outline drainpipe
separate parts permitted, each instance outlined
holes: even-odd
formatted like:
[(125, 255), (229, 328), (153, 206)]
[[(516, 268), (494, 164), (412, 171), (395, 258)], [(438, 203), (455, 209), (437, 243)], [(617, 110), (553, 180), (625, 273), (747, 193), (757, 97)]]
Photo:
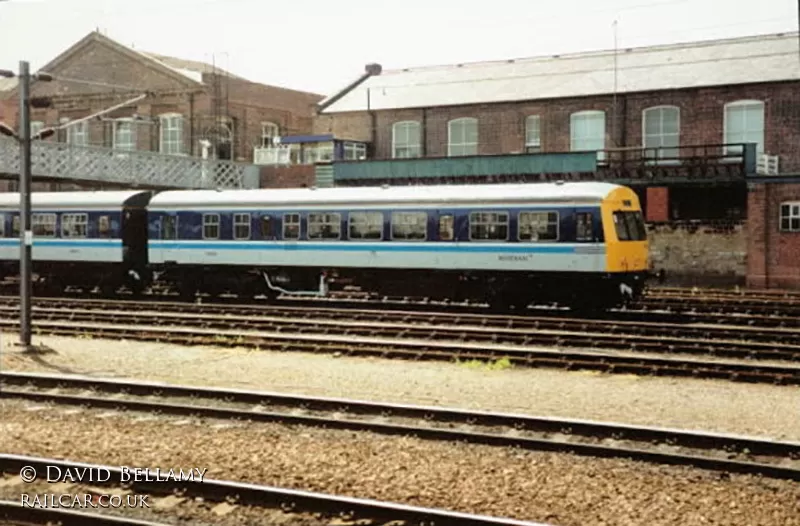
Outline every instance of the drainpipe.
[(194, 128), (195, 106), (195, 95), (193, 92), (189, 94), (189, 113), (190, 147), (190, 155), (194, 157), (195, 151), (195, 132)]
[(769, 212), (770, 208), (770, 184), (765, 182), (766, 183), (762, 183), (764, 187), (764, 203), (763, 210), (764, 232), (764, 278), (765, 280), (764, 285), (766, 289), (770, 288), (770, 273), (769, 262), (771, 230), (769, 219), (771, 215)]

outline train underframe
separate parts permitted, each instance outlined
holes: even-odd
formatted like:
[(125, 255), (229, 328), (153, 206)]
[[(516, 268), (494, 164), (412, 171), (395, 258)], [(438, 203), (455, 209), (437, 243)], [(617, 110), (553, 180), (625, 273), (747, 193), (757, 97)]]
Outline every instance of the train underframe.
[(484, 302), (499, 310), (521, 310), (531, 304), (559, 304), (577, 310), (599, 310), (620, 306), (642, 295), (648, 272), (611, 273), (515, 272), (414, 270), (392, 269), (257, 268), (235, 268), (224, 266), (175, 266), (154, 268), (156, 284), (178, 293), (186, 299), (194, 297), (197, 292), (213, 296), (230, 293), (246, 298), (261, 296), (273, 298), (281, 294), (304, 296), (322, 296), (334, 291), (355, 290), (380, 296), (399, 297), (416, 297), (437, 300)]
[[(127, 263), (89, 262), (34, 261), (32, 266), (33, 290), (35, 295), (53, 295), (63, 292), (68, 288), (89, 292), (98, 289), (105, 297), (113, 297), (120, 289), (126, 289), (136, 295), (141, 294), (149, 285), (151, 279), (147, 267), (131, 265)], [(19, 262), (7, 262), (0, 265), (0, 279), (19, 276)]]

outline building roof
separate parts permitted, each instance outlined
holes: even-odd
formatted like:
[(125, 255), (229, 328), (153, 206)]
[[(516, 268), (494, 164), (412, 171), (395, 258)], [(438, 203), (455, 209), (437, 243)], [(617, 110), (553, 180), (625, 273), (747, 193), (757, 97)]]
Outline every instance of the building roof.
[(214, 73), (236, 79), (245, 80), (241, 77), (234, 75), (218, 66), (202, 62), (177, 58), (159, 54), (147, 52), (140, 52), (145, 56), (157, 61), (166, 66), (198, 82), (202, 82), (202, 74), (210, 74)]
[[(453, 65), (387, 70), (378, 75), (370, 77), (324, 109), (322, 113), (443, 106), (585, 96), (620, 93), (794, 80), (800, 79), (797, 32), (646, 47)], [(327, 98), (332, 100), (342, 93)]]
[(462, 185), (432, 185), (385, 187), (354, 187), (273, 189), (253, 190), (222, 190), (164, 191), (154, 196), (147, 209), (158, 210), (193, 208), (271, 207), (299, 206), (323, 208), (334, 206), (365, 207), (380, 205), (402, 206), (441, 205), (455, 206), (468, 203), (571, 202), (599, 202), (621, 186), (602, 182), (573, 182), (565, 183)]
[(16, 77), (10, 78), (6, 78), (0, 77), (0, 94), (13, 90), (17, 85), (18, 80)]

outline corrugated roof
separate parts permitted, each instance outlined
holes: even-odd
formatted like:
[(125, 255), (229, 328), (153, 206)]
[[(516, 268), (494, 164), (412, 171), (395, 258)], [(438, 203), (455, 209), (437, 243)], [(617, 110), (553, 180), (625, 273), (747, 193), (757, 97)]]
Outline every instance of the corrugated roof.
[(441, 106), (583, 96), (613, 93), (615, 89), (615, 55), (616, 59), (616, 91), (620, 93), (792, 80), (800, 79), (797, 32), (739, 38), (606, 51), (455, 65), (386, 70), (380, 75), (371, 77), (322, 112), (329, 113), (367, 110), (367, 99), (372, 110)]

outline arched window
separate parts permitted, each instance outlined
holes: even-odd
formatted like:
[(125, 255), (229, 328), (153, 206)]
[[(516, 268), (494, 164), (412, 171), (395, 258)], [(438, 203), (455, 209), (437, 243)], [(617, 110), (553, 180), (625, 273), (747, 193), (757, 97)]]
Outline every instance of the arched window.
[(392, 127), (392, 158), (413, 158), (420, 157), (421, 153), (421, 127), (419, 122), (415, 121), (404, 121), (394, 123)]
[(678, 158), (678, 151), (680, 132), (680, 109), (675, 106), (656, 106), (644, 110), (642, 120), (643, 145), (645, 149), (653, 149), (646, 152), (647, 158), (670, 159)]
[(531, 115), (526, 118), (525, 125), (525, 149), (526, 153), (537, 153), (541, 151), (540, 117), (537, 115)]
[(605, 157), (605, 137), (605, 112), (601, 111), (582, 111), (571, 114), (570, 119), (570, 127), (571, 151), (598, 151), (598, 159), (602, 161)]
[[(764, 154), (764, 102), (755, 100), (741, 100), (726, 104), (724, 110), (724, 133), (723, 140), (724, 144), (741, 143), (756, 143), (757, 154)], [(742, 149), (739, 145), (726, 148), (727, 154), (741, 155)]]
[(448, 122), (448, 156), (460, 156), (477, 155), (478, 151), (478, 120), (475, 118), (459, 118)]
[(179, 155), (184, 153), (183, 133), (183, 116), (175, 113), (166, 114), (160, 115), (160, 153), (167, 154)]

